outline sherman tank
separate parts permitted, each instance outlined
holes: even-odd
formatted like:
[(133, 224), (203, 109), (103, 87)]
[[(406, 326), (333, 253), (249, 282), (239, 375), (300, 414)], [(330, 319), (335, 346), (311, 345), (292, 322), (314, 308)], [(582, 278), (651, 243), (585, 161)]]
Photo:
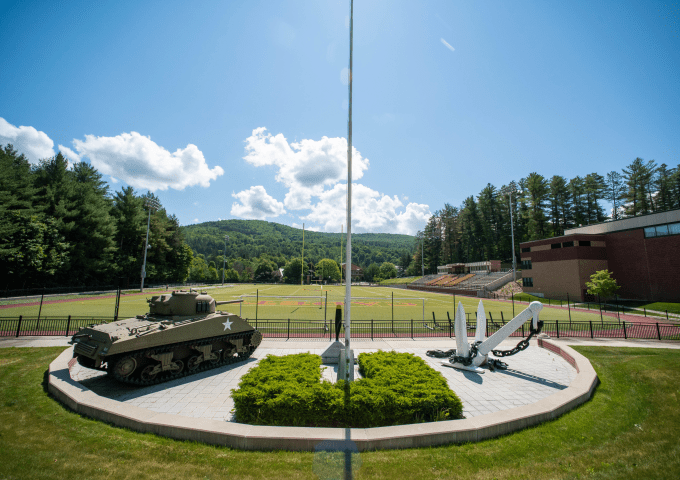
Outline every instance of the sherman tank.
[(229, 364), (247, 359), (261, 342), (262, 335), (238, 315), (216, 310), (216, 306), (243, 301), (216, 301), (205, 292), (187, 291), (181, 290), (153, 297), (147, 301), (150, 307), (148, 314), (110, 323), (82, 328), (74, 335), (69, 343), (74, 344), (74, 358), (85, 367), (106, 371), (118, 381), (140, 385), (151, 385), (208, 369)]

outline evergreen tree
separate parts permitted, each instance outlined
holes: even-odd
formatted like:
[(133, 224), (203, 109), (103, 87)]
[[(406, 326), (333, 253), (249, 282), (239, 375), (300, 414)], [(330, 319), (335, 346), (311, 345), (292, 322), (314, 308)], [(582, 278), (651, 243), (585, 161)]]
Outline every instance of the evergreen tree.
[(549, 184), (548, 201), (552, 227), (552, 236), (563, 236), (571, 210), (569, 189), (565, 178), (556, 174), (551, 179)]
[(652, 160), (646, 163), (638, 156), (628, 167), (623, 169), (623, 176), (625, 180), (627, 188), (624, 194), (624, 198), (627, 203), (624, 207), (626, 215), (631, 216), (643, 215), (651, 212), (652, 208), (650, 186), (652, 182), (652, 177), (656, 169), (656, 163)]
[(569, 181), (569, 191), (572, 201), (572, 214), (569, 222), (568, 223), (574, 226), (580, 226), (587, 223), (587, 206), (584, 198), (585, 194), (585, 183), (583, 177), (577, 176)]
[(605, 189), (604, 199), (611, 203), (613, 207), (612, 210), (612, 219), (615, 220), (620, 219), (622, 214), (621, 207), (621, 202), (624, 197), (625, 189), (622, 175), (615, 171), (607, 173), (606, 180), (606, 191)]
[(533, 172), (528, 175), (526, 182), (528, 193), (527, 197), (529, 210), (528, 229), (529, 239), (534, 240), (546, 237), (546, 223), (545, 208), (548, 195), (548, 183), (542, 175)]
[(605, 184), (604, 177), (596, 173), (587, 174), (584, 180), (584, 188), (586, 212), (586, 221), (588, 224), (602, 222), (605, 218), (604, 211), (599, 202), (603, 197), (606, 186)]
[(668, 166), (664, 162), (658, 167), (655, 182), (657, 190), (656, 201), (656, 211), (665, 211), (673, 209), (674, 205), (672, 189), (673, 185), (672, 184), (673, 169), (668, 169)]

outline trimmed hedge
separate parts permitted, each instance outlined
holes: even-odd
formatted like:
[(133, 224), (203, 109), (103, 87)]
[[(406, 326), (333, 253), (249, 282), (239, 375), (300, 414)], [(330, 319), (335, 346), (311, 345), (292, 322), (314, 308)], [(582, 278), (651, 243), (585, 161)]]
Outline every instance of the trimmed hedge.
[(242, 423), (266, 425), (349, 427), (361, 428), (405, 424), (462, 418), (462, 402), (448, 386), (442, 375), (431, 368), (420, 358), (411, 354), (381, 351), (374, 353), (361, 353), (358, 358), (360, 371), (364, 377), (350, 384), (350, 402), (346, 409), (344, 399), (344, 380), (335, 384), (321, 380), (321, 357), (307, 353), (280, 357), (269, 355), (242, 378), (237, 389), (232, 390), (237, 420)]

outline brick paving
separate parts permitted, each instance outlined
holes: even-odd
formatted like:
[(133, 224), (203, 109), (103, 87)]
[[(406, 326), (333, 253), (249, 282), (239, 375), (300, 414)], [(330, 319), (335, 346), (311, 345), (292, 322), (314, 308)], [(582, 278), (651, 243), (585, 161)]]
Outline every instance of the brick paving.
[[(487, 370), (484, 374), (462, 371), (441, 365), (442, 359), (426, 357), (426, 351), (430, 349), (448, 350), (456, 345), (451, 340), (405, 340), (377, 341), (352, 341), (352, 347), (356, 357), (361, 353), (388, 350), (412, 353), (421, 357), (433, 368), (443, 374), (452, 390), (461, 398), (464, 408), (464, 417), (469, 418), (533, 403), (568, 387), (577, 372), (562, 358), (537, 346), (534, 341), (527, 350), (505, 360), (509, 366), (507, 370), (491, 372)], [(267, 355), (283, 355), (307, 352), (320, 355), (330, 343), (315, 341), (289, 341), (265, 340), (250, 359), (242, 363), (210, 370), (158, 385), (146, 387), (137, 387), (121, 384), (108, 377), (105, 373), (84, 368), (77, 364), (71, 371), (72, 378), (101, 396), (160, 413), (176, 414), (188, 417), (213, 419), (223, 421), (234, 421), (231, 389), (236, 388), (241, 377)], [(334, 382), (337, 376), (337, 366), (325, 365), (321, 377)], [(506, 341), (498, 347), (507, 350), (515, 345), (515, 341)], [(355, 378), (359, 378), (357, 366)]]

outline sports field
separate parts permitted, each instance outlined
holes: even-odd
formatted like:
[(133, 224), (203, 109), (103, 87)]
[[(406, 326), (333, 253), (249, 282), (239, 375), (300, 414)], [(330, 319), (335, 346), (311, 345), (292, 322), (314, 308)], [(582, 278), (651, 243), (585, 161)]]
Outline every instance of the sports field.
[[(243, 299), (241, 304), (218, 306), (220, 310), (230, 311), (249, 319), (283, 319), (321, 321), (334, 319), (336, 307), (344, 304), (345, 286), (313, 286), (236, 284), (232, 286), (203, 288), (218, 301)], [(445, 320), (448, 314), (454, 317), (454, 297), (449, 295), (392, 288), (352, 286), (351, 318), (357, 320), (431, 320), (434, 314), (437, 320)], [(70, 315), (80, 317), (113, 317), (115, 308), (115, 293), (95, 295), (90, 294), (46, 297), (42, 306), (41, 317), (62, 317)], [(123, 292), (120, 303), (119, 318), (125, 318), (148, 312), (147, 299), (164, 292), (156, 290), (142, 293), (133, 291)], [(0, 302), (0, 317), (38, 317), (40, 298), (35, 298)], [(488, 318), (507, 321), (513, 317), (513, 304), (509, 301), (484, 299), (484, 306)], [(546, 306), (541, 315), (542, 320), (569, 321), (568, 308), (550, 308)], [(479, 298), (457, 296), (455, 302), (461, 302), (471, 319), (475, 319)], [(577, 311), (571, 309), (571, 321), (600, 321), (599, 311)], [(527, 302), (515, 302), (514, 309), (515, 315), (527, 307)], [(615, 318), (604, 316), (604, 321), (616, 321)]]

